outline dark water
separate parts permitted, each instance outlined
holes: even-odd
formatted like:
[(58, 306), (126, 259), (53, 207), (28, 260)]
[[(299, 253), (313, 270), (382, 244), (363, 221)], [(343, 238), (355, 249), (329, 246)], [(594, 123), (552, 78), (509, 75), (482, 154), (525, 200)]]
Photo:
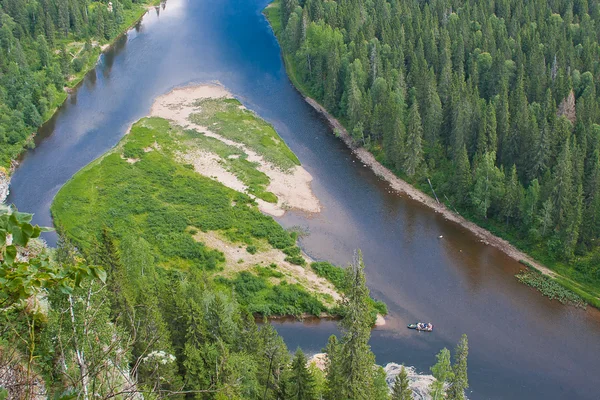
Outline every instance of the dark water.
[[(48, 209), (55, 193), (76, 171), (114, 145), (132, 122), (147, 114), (154, 98), (174, 87), (193, 82), (220, 81), (243, 102), (273, 124), (314, 177), (313, 189), (322, 202), (323, 212), (313, 217), (289, 212), (280, 222), (286, 226), (299, 225), (310, 229), (310, 235), (301, 242), (306, 252), (315, 258), (346, 264), (355, 248), (363, 249), (369, 283), (375, 296), (389, 304), (388, 326), (374, 331), (371, 343), (381, 365), (392, 361), (413, 365), (425, 373), (434, 362), (434, 355), (442, 346), (453, 347), (462, 333), (468, 333), (470, 346), (469, 375), (472, 388), (471, 398), (563, 399), (567, 398), (600, 399), (600, 311), (581, 311), (551, 302), (516, 281), (513, 276), (520, 266), (499, 252), (478, 242), (471, 234), (416, 203), (389, 192), (387, 186), (358, 162), (332, 134), (325, 124), (290, 85), (281, 62), (278, 45), (260, 11), (268, 0), (168, 0), (166, 7), (149, 12), (142, 23), (116, 44), (38, 136), (38, 147), (26, 155), (20, 168), (14, 174), (10, 198), (22, 211), (36, 212), (35, 223), (51, 225)], [(301, 346), (310, 352), (319, 351), (335, 328), (334, 323), (324, 322), (313, 326), (300, 323), (276, 324), (291, 348)], [(418, 320), (433, 321), (436, 332), (422, 335), (405, 328), (406, 323)]]

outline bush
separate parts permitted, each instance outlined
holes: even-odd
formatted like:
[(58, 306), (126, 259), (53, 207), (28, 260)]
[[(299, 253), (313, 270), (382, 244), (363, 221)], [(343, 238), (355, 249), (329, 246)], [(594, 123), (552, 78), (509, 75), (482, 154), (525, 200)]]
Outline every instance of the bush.
[(75, 58), (72, 63), (72, 67), (74, 71), (74, 72), (78, 73), (82, 71), (84, 64), (83, 60), (80, 58)]
[(247, 246), (246, 251), (251, 254), (256, 254), (257, 250), (256, 246), (252, 245), (248, 245), (250, 246)]
[(345, 271), (341, 268), (334, 265), (328, 262), (315, 262), (311, 264), (311, 267), (317, 275), (326, 279), (333, 284), (335, 288), (341, 291), (343, 290), (345, 278)]

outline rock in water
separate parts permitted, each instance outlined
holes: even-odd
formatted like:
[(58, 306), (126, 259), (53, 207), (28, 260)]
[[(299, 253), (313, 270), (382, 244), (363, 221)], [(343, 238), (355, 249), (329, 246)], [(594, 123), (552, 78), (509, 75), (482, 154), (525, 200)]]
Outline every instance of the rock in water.
[[(410, 382), (409, 386), (413, 393), (413, 398), (416, 400), (427, 400), (431, 399), (429, 392), (429, 387), (436, 379), (431, 375), (424, 375), (417, 373), (414, 367), (405, 367), (408, 378)], [(386, 380), (390, 389), (393, 387), (396, 376), (400, 374), (402, 366), (395, 363), (388, 363), (384, 368), (386, 375)]]

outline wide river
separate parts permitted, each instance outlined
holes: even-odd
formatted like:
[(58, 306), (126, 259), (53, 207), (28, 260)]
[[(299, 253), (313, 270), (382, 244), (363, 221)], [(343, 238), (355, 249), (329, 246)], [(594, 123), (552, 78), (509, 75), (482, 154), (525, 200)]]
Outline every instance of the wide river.
[[(428, 373), (438, 351), (444, 347), (453, 348), (462, 333), (469, 335), (470, 399), (600, 399), (600, 312), (592, 308), (584, 311), (549, 301), (513, 278), (520, 266), (497, 250), (479, 242), (475, 236), (424, 207), (393, 192), (367, 168), (358, 162), (289, 83), (282, 63), (279, 46), (261, 12), (268, 0), (170, 0), (159, 9), (150, 11), (138, 26), (116, 43), (52, 119), (39, 132), (36, 149), (28, 152), (14, 175), (9, 200), (21, 210), (35, 213), (35, 223), (50, 225), (49, 207), (56, 192), (75, 172), (117, 143), (131, 123), (147, 114), (155, 97), (181, 85), (219, 80), (248, 107), (273, 124), (314, 178), (313, 188), (324, 209), (318, 216), (292, 212), (279, 219), (284, 226), (302, 225), (311, 232), (300, 244), (310, 256), (346, 265), (356, 248), (363, 249), (368, 280), (373, 296), (386, 302), (390, 312), (386, 326), (373, 331), (371, 345), (379, 363), (397, 362), (415, 366), (420, 372)], [(292, 350), (299, 346), (308, 352), (318, 352), (326, 343), (328, 335), (337, 332), (334, 323), (305, 324), (296, 322), (276, 325)], [(429, 335), (407, 330), (405, 324), (419, 320), (432, 321), (437, 328)]]

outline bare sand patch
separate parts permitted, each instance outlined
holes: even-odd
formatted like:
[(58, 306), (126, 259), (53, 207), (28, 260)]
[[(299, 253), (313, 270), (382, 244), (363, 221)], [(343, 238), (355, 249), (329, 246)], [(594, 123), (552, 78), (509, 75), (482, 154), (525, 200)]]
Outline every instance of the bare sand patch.
[[(253, 254), (248, 253), (244, 244), (231, 242), (221, 234), (215, 231), (204, 232), (200, 231), (194, 235), (194, 239), (203, 243), (210, 248), (221, 251), (225, 256), (226, 262), (224, 274), (232, 277), (235, 273), (247, 270), (250, 270), (256, 266), (268, 267), (272, 262), (277, 265), (277, 271), (281, 272), (288, 283), (297, 283), (303, 286), (307, 290), (314, 293), (329, 295), (336, 302), (342, 298), (329, 281), (316, 275), (310, 267), (304, 267), (290, 263), (285, 260), (286, 256), (281, 250), (275, 249), (266, 243), (260, 246), (257, 253)], [(309, 263), (313, 261), (304, 254), (303, 256)], [(329, 306), (335, 305), (333, 304), (326, 304)]]
[[(257, 170), (268, 176), (270, 180), (267, 190), (278, 197), (277, 205), (256, 199), (260, 210), (271, 215), (280, 216), (284, 214), (287, 209), (295, 209), (312, 213), (320, 212), (321, 208), (319, 201), (312, 191), (311, 186), (312, 177), (302, 166), (296, 166), (287, 171), (283, 171), (243, 144), (226, 138), (213, 132), (207, 127), (198, 125), (190, 121), (190, 116), (200, 110), (197, 101), (202, 99), (234, 98), (225, 88), (216, 84), (205, 84), (205, 85), (177, 88), (166, 94), (157, 98), (150, 111), (150, 115), (167, 119), (186, 129), (193, 129), (200, 133), (218, 140), (230, 146), (238, 148), (247, 154), (247, 160), (258, 164)], [(181, 158), (192, 164), (198, 173), (215, 179), (233, 189), (247, 193), (247, 187), (234, 181), (231, 173), (224, 174), (225, 168), (217, 163), (214, 157), (219, 157), (212, 153), (191, 151), (187, 154), (182, 154)], [(199, 160), (203, 157), (209, 157), (211, 160)]]
[(126, 161), (126, 162), (130, 164), (134, 164), (141, 160), (138, 158), (128, 158), (121, 154), (121, 158)]

